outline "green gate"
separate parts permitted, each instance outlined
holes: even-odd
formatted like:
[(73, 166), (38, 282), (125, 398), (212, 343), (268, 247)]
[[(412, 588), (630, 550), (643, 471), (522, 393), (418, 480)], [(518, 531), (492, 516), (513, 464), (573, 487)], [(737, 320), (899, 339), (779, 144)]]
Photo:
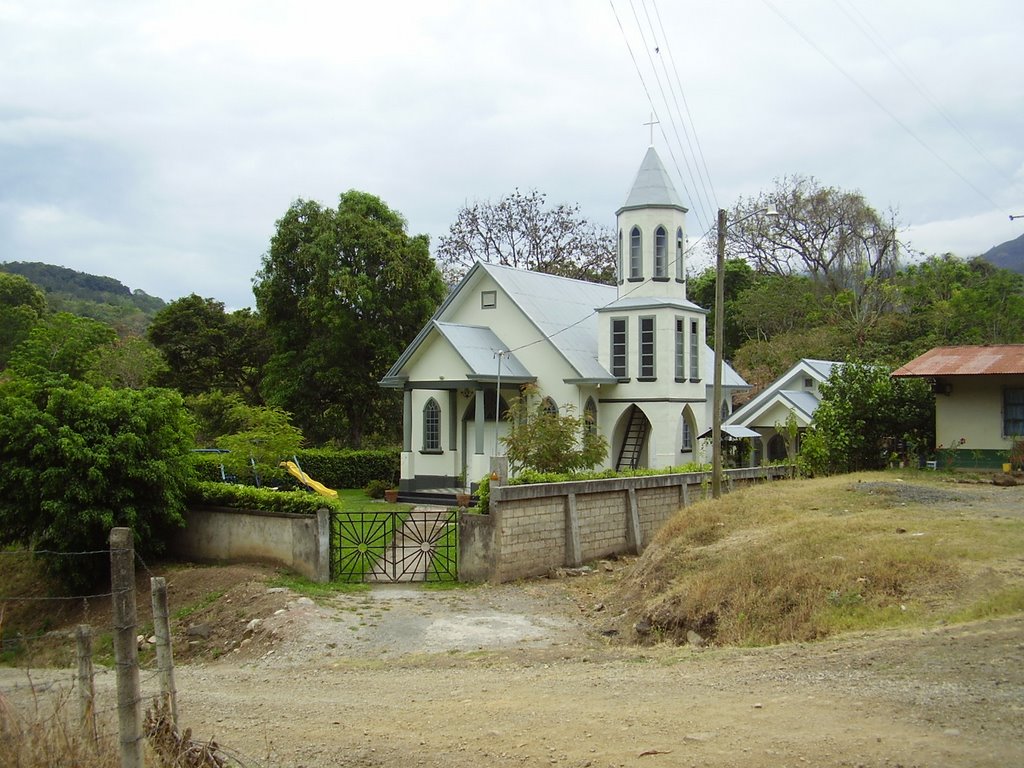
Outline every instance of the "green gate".
[(332, 513), (330, 526), (331, 580), (347, 582), (424, 582), (457, 581), (458, 529), (456, 510), (447, 509), (434, 511), (376, 511)]

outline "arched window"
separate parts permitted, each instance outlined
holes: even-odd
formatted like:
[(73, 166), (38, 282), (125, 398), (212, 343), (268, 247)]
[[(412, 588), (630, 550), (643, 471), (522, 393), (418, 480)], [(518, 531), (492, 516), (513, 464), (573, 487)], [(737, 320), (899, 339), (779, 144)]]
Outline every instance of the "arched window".
[(586, 431), (590, 434), (596, 434), (597, 430), (597, 407), (593, 397), (589, 397), (585, 404), (583, 413), (584, 417), (584, 424)]
[(542, 406), (545, 414), (557, 416), (558, 414), (558, 407), (554, 400), (550, 397), (545, 397)]
[(722, 419), (728, 418), (730, 412), (729, 409), (729, 404), (728, 400), (724, 400), (721, 404), (721, 415)]
[(435, 451), (439, 452), (441, 449), (440, 418), (441, 410), (439, 405), (434, 398), (430, 398), (424, 406), (423, 413), (423, 451)]
[(676, 231), (675, 266), (675, 275), (677, 280), (681, 281), (685, 279), (684, 268), (684, 240), (683, 231), (680, 226)]
[(642, 278), (642, 239), (639, 227), (634, 226), (631, 231), (630, 238), (630, 278)]
[(695, 448), (696, 427), (693, 418), (692, 412), (689, 408), (685, 408), (681, 415), (681, 452), (693, 452)]
[(620, 284), (624, 282), (623, 248), (623, 234), (621, 228), (618, 232), (617, 257), (617, 279)]
[(655, 245), (654, 278), (666, 278), (668, 275), (668, 254), (667, 231), (663, 226), (658, 226), (655, 231)]

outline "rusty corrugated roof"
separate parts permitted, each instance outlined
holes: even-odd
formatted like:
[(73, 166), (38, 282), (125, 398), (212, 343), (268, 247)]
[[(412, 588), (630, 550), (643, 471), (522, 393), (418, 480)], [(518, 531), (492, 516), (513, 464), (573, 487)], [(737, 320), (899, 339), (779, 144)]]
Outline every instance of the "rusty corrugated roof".
[(939, 347), (933, 349), (909, 362), (892, 373), (893, 377), (921, 377), (1012, 374), (1024, 374), (1024, 344), (1004, 345)]

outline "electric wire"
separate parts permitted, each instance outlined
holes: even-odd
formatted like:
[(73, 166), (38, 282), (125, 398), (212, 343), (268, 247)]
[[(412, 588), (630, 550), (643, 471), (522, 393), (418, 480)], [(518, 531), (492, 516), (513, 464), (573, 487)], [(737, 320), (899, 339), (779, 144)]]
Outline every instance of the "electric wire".
[(770, 0), (761, 1), (815, 51), (877, 107), (924, 149), (995, 209), (1002, 210), (1004, 207), (995, 202), (987, 193), (972, 182), (910, 127), (889, 109), (867, 88), (856, 79)]
[(925, 85), (903, 61), (892, 47), (886, 43), (884, 37), (864, 14), (847, 0), (849, 7), (845, 6), (842, 0), (832, 0), (837, 7), (886, 58), (903, 77), (992, 170), (999, 174), (1004, 180), (1018, 189), (1022, 189), (1021, 183), (1000, 167), (986, 154), (980, 146), (942, 105), (937, 100)]
[[(703, 206), (704, 226), (713, 218), (713, 214), (719, 206), (705, 158), (702, 150), (697, 129), (685, 95), (685, 91), (676, 65), (669, 38), (665, 31), (657, 5), (656, 0), (649, 0), (657, 19), (659, 36), (656, 32), (645, 1), (644, 10), (653, 38), (660, 40), (658, 58), (669, 86), (675, 113), (682, 128), (689, 154), (683, 151), (684, 158), (691, 157), (697, 170), (696, 179), (690, 171), (695, 189), (699, 189), (702, 194), (696, 202), (699, 206)], [(676, 120), (671, 120), (677, 142), (682, 148), (682, 142), (676, 129)], [(671, 75), (665, 62), (667, 57), (672, 65)], [(685, 113), (680, 107), (680, 99), (685, 109)], [(665, 56), (660, 56), (660, 49), (664, 50)], [(687, 160), (688, 171), (690, 166)]]

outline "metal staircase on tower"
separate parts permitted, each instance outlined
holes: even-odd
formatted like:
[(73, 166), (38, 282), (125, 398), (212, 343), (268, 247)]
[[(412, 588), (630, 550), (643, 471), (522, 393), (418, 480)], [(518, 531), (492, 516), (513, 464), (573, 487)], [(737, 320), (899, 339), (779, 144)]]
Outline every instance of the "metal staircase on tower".
[(633, 405), (630, 412), (630, 417), (626, 435), (622, 444), (616, 465), (617, 471), (638, 468), (640, 459), (645, 443), (649, 424), (645, 415), (641, 409)]

